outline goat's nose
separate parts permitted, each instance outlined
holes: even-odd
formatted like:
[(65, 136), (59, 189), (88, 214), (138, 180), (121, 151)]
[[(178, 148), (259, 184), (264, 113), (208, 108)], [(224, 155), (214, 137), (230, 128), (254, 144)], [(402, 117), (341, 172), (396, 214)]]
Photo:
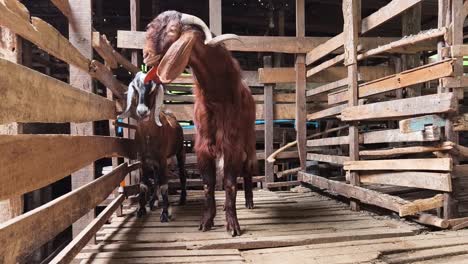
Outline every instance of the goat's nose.
[(138, 105), (137, 110), (137, 112), (138, 116), (142, 117), (146, 116), (148, 112), (148, 108), (144, 105)]

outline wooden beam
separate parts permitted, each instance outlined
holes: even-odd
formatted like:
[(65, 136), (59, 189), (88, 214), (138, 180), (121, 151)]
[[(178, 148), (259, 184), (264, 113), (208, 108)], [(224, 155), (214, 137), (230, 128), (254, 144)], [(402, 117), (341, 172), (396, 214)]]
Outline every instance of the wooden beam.
[(411, 98), (390, 101), (356, 106), (347, 108), (342, 111), (341, 116), (341, 121), (350, 121), (379, 119), (394, 118), (398, 118), (417, 115), (435, 114), (451, 112), (455, 112), (458, 108), (458, 104), (456, 96), (452, 93), (447, 93), (445, 94), (437, 94)]
[[(274, 150), (273, 144), (274, 130), (273, 132), (274, 126), (274, 111), (273, 96), (273, 92), (274, 84), (266, 84), (264, 88), (264, 112), (265, 128), (264, 132), (265, 158), (272, 154)], [(265, 172), (266, 182), (270, 183), (274, 182), (274, 169), (272, 163), (265, 162), (265, 168), (264, 166)], [(272, 67), (272, 56), (266, 56), (263, 60), (264, 67)]]
[(423, 116), (406, 119), (399, 121), (399, 126), (401, 134), (402, 133), (409, 133), (419, 131), (424, 131), (426, 126), (432, 126), (445, 127), (446, 123), (446, 120), (437, 115), (427, 115)]
[[(24, 257), (40, 247), (46, 242), (52, 239), (89, 211), (93, 209), (108, 197), (108, 196), (119, 184), (122, 180), (129, 172), (138, 168), (136, 165), (129, 166), (125, 162), (110, 173), (99, 178), (48, 203), (24, 214), (1, 225), (0, 226), (0, 242), (3, 246), (0, 249), (0, 254), (3, 258), (4, 263), (16, 263), (18, 257)], [(17, 243), (10, 243), (13, 239)]]
[[(422, 83), (450, 76), (453, 74), (453, 60), (449, 59), (441, 62), (437, 62), (416, 68), (380, 79), (362, 84), (359, 87), (359, 97), (363, 98), (399, 89), (413, 85)], [(335, 104), (347, 101), (347, 90), (328, 95), (328, 104)]]
[(349, 144), (349, 137), (347, 136), (342, 136), (340, 137), (322, 138), (323, 139), (308, 140), (307, 143), (307, 147), (311, 147), (330, 146), (341, 145), (345, 145)]
[(345, 162), (344, 169), (350, 171), (366, 171), (389, 170), (412, 170), (435, 171), (452, 171), (452, 159), (448, 158), (428, 158), (426, 159), (402, 159), (380, 160), (358, 160)]
[(209, 27), (212, 32), (216, 35), (221, 35), (222, 33), (222, 7), (221, 0), (209, 0)]
[(364, 203), (378, 206), (395, 212), (399, 212), (401, 207), (409, 203), (409, 202), (398, 197), (385, 194), (381, 193), (361, 187), (357, 186), (353, 186), (344, 182), (335, 181), (311, 174), (303, 172), (299, 172), (299, 176), (301, 176), (303, 182), (313, 185), (313, 186), (321, 189), (325, 189), (333, 193), (349, 198), (353, 198), (358, 200)]
[(322, 154), (308, 153), (307, 156), (307, 160), (311, 160), (316, 161), (330, 163), (335, 164), (342, 165), (347, 161), (349, 161), (349, 157), (345, 156), (324, 155)]
[[(2, 155), (0, 157), (0, 180), (6, 183), (10, 177), (16, 180), (0, 186), (0, 200), (13, 196), (30, 192), (53, 183), (91, 163), (98, 159), (105, 157), (115, 157), (119, 156), (132, 157), (136, 156), (132, 153), (132, 141), (127, 139), (97, 136), (42, 135), (0, 135), (0, 147)], [(21, 152), (21, 156), (17, 155)]]
[(412, 154), (429, 153), (433, 152), (448, 151), (454, 148), (451, 144), (444, 144), (440, 146), (423, 146), (405, 147), (388, 149), (378, 150), (370, 150), (360, 151), (360, 156), (367, 157), (379, 157), (394, 156)]
[[(97, 95), (77, 89), (68, 84), (62, 82), (20, 65), (0, 59), (0, 79), (2, 79), (2, 88), (0, 93), (4, 101), (0, 106), (0, 124), (12, 122), (24, 122), (57, 123), (73, 122), (77, 123), (110, 119), (115, 119), (117, 115), (115, 103), (109, 100)], [(23, 88), (28, 86), (28, 90)]]
[(87, 244), (92, 238), (102, 227), (108, 220), (112, 215), (122, 204), (125, 199), (125, 195), (120, 193), (96, 218), (58, 254), (48, 263), (53, 264), (64, 264), (71, 263), (74, 259)]
[(444, 199), (443, 195), (439, 194), (431, 198), (416, 200), (402, 206), (401, 207), (399, 211), (399, 214), (401, 217), (410, 215), (414, 215), (417, 213), (443, 207)]
[(331, 59), (324, 62), (318, 65), (307, 71), (307, 77), (310, 77), (314, 75), (338, 64), (344, 61), (345, 54), (340, 54)]
[(371, 173), (364, 172), (360, 174), (360, 179), (361, 183), (370, 184), (381, 184), (397, 186), (411, 187), (434, 190), (449, 192), (451, 192), (452, 188), (451, 177), (449, 173), (427, 172), (417, 172), (413, 171), (411, 172), (369, 172)]
[[(305, 170), (306, 166), (307, 153), (306, 148), (307, 126), (306, 89), (307, 82), (306, 77), (305, 54), (297, 54), (296, 57), (295, 67), (296, 77), (296, 113), (295, 120), (296, 138), (298, 149), (300, 164), (301, 168)], [(296, 0), (296, 37), (305, 37), (305, 0)]]
[[(259, 74), (258, 78), (260, 83), (295, 83), (295, 68), (273, 68), (269, 69), (259, 68)], [(307, 79), (307, 82), (316, 83), (326, 83), (333, 82), (347, 78), (347, 69), (344, 67), (332, 67), (311, 77)], [(363, 81), (375, 80), (389, 75), (394, 74), (394, 69), (386, 66), (363, 66), (359, 67), (360, 71), (360, 75)]]
[(331, 82), (327, 84), (317, 87), (308, 91), (307, 92), (306, 96), (308, 97), (335, 90), (335, 89), (342, 88), (348, 85), (349, 80), (347, 79), (349, 78), (345, 78), (334, 82)]
[(361, 143), (366, 144), (388, 143), (407, 142), (422, 142), (439, 141), (441, 138), (441, 131), (439, 127), (426, 127), (425, 131), (421, 131), (403, 134), (399, 129), (385, 130), (368, 132), (360, 134), (361, 140), (360, 138)]

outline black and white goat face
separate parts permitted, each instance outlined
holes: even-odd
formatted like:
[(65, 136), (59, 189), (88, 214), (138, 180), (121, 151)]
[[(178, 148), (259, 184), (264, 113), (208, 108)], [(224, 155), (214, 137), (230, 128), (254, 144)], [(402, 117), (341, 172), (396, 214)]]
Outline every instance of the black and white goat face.
[(145, 81), (146, 74), (142, 72), (138, 72), (135, 77), (129, 85), (127, 95), (127, 101), (126, 110), (118, 118), (128, 118), (131, 114), (131, 107), (135, 93), (136, 93), (138, 97), (137, 99), (138, 104), (136, 110), (136, 115), (139, 120), (147, 118), (151, 113), (151, 109), (154, 110), (154, 121), (158, 126), (162, 126), (159, 116), (164, 100), (164, 88), (162, 84), (156, 84), (155, 82), (151, 81), (145, 84), (144, 79)]

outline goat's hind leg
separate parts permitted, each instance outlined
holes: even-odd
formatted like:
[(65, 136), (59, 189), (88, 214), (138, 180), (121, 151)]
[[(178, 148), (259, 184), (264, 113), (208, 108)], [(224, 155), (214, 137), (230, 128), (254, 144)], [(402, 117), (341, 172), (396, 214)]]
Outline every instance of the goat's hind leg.
[(249, 209), (253, 209), (254, 208), (253, 193), (253, 187), (252, 176), (250, 172), (244, 172), (244, 185), (245, 203), (245, 207)]
[(209, 157), (205, 157), (198, 155), (197, 157), (199, 161), (199, 166), (202, 177), (204, 188), (205, 199), (204, 210), (203, 215), (200, 222), (199, 229), (204, 232), (212, 229), (214, 225), (214, 218), (216, 215), (215, 189), (216, 181), (216, 169), (215, 160)]
[(166, 158), (162, 158), (160, 162), (159, 173), (159, 182), (160, 190), (162, 198), (162, 211), (160, 217), (160, 221), (163, 222), (169, 222), (170, 218), (169, 213), (169, 192), (168, 183), (167, 166), (167, 162)]
[(229, 233), (233, 236), (240, 236), (241, 234), (240, 226), (238, 221), (236, 209), (237, 182), (237, 175), (233, 174), (226, 174), (224, 178), (225, 194), (225, 204), (226, 224), (226, 228)]
[(137, 217), (141, 217), (145, 215), (146, 215), (146, 208), (145, 208), (148, 201), (148, 198), (150, 190), (151, 182), (150, 184), (148, 176), (151, 175), (149, 169), (147, 168), (143, 168), (143, 175), (141, 180), (140, 181), (139, 203), (139, 207), (137, 210)]

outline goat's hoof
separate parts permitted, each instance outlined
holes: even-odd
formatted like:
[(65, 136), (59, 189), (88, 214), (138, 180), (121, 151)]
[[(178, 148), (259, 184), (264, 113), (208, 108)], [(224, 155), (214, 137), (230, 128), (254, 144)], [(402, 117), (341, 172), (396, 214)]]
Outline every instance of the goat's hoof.
[(248, 199), (247, 201), (246, 199), (245, 206), (248, 210), (249, 209), (254, 209), (254, 203), (252, 199)]
[(214, 221), (212, 220), (202, 220), (199, 226), (199, 230), (203, 232), (205, 232), (211, 230), (214, 225)]
[(238, 220), (234, 217), (227, 217), (226, 222), (226, 229), (230, 234), (232, 237), (239, 236), (241, 235), (240, 224), (239, 226)]
[(169, 216), (168, 212), (163, 212), (162, 214), (161, 212), (160, 219), (161, 223), (169, 222), (170, 217)]
[(137, 218), (141, 218), (142, 216), (146, 215), (146, 209), (144, 208), (139, 208), (137, 212)]
[(186, 204), (186, 196), (181, 195), (180, 197), (179, 204), (180, 206), (181, 204), (181, 206)]

